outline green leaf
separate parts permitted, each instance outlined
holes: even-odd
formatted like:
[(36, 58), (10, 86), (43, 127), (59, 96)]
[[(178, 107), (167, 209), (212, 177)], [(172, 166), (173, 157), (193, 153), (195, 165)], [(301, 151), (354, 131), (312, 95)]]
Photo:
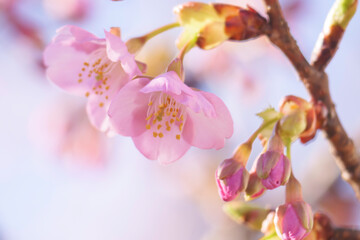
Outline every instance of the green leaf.
[(264, 123), (265, 122), (271, 121), (275, 119), (280, 119), (282, 114), (281, 113), (276, 111), (273, 107), (270, 107), (261, 112), (256, 114), (258, 116), (263, 119)]
[(263, 121), (262, 125), (265, 126), (259, 133), (260, 134), (261, 134), (263, 138), (269, 139), (272, 133), (274, 127), (277, 121), (281, 119), (282, 115), (281, 113), (276, 111), (273, 107), (270, 107), (255, 115), (263, 119)]

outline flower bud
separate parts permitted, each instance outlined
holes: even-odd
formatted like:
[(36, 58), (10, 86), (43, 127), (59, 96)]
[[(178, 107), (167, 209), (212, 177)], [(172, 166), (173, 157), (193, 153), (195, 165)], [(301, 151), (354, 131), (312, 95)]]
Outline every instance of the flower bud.
[(304, 143), (310, 140), (315, 136), (317, 128), (317, 121), (316, 112), (314, 106), (310, 103), (303, 99), (295, 96), (289, 95), (284, 98), (280, 105), (280, 112), (284, 115), (280, 122), (280, 128), (282, 137), (288, 138), (293, 140), (299, 137), (303, 143)]
[(249, 178), (249, 174), (242, 162), (235, 161), (232, 157), (223, 161), (219, 166), (216, 172), (216, 182), (218, 186), (220, 197), (225, 201), (230, 201), (236, 198), (237, 195), (245, 189), (248, 183)]
[(245, 199), (246, 201), (250, 201), (259, 197), (265, 192), (265, 189), (262, 183), (260, 178), (258, 177), (256, 172), (255, 171), (250, 173), (249, 180), (247, 187), (245, 191)]
[(281, 185), (285, 185), (289, 179), (291, 172), (291, 168), (289, 159), (283, 154), (283, 146), (282, 141), (280, 137), (276, 132), (276, 127), (273, 135), (270, 140), (268, 149), (265, 153), (261, 154), (257, 162), (256, 172), (261, 181), (263, 185), (266, 189), (273, 189), (278, 187)]
[(263, 185), (267, 189), (273, 189), (286, 184), (290, 176), (291, 171), (290, 164), (289, 160), (283, 153), (275, 151), (268, 151), (260, 156), (256, 170), (259, 177)]
[(193, 2), (190, 2), (177, 6), (174, 11), (178, 18), (178, 22), (185, 28), (183, 33), (178, 40), (177, 44), (179, 49), (181, 49), (187, 44), (193, 40), (201, 49), (210, 49), (215, 47), (228, 39), (237, 40), (243, 40), (258, 36), (262, 34), (260, 30), (266, 23), (265, 19), (252, 9), (244, 9), (240, 7), (226, 4)]
[(313, 216), (311, 208), (306, 202), (302, 201), (297, 201), (293, 202), (290, 202), (280, 206), (276, 210), (274, 221), (275, 225), (277, 234), (283, 240), (301, 240), (305, 238), (311, 231), (313, 226)]
[(321, 70), (325, 69), (325, 68), (335, 54), (338, 48), (340, 42), (347, 26), (355, 13), (358, 4), (358, 0), (336, 0), (328, 14), (324, 24), (323, 30), (319, 37), (317, 41), (311, 57), (311, 64), (315, 67)]

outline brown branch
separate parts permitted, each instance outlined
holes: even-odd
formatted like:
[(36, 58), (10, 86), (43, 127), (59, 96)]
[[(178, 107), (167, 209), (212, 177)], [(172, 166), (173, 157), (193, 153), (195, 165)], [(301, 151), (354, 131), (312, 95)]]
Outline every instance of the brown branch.
[(288, 25), (283, 16), (278, 0), (264, 0), (269, 18), (269, 24), (264, 28), (264, 32), (273, 44), (280, 48), (288, 58), (295, 68), (301, 80), (304, 84), (314, 102), (320, 109), (318, 116), (320, 121), (320, 127), (324, 132), (332, 147), (338, 165), (341, 170), (343, 179), (347, 181), (351, 185), (360, 200), (360, 158), (353, 142), (348, 136), (343, 127), (339, 119), (333, 102), (330, 94), (327, 75), (324, 71), (309, 64), (300, 50), (295, 40), (290, 33)]
[(314, 217), (314, 225), (312, 233), (312, 238), (310, 239), (325, 240), (360, 240), (360, 231), (355, 229), (349, 228), (339, 228), (332, 226), (331, 220), (325, 215), (320, 213), (316, 213)]
[(318, 40), (317, 44), (315, 46), (311, 60), (311, 65), (318, 69), (319, 70), (323, 71), (337, 51), (339, 43), (344, 33), (344, 29), (341, 27), (337, 25), (332, 25), (327, 34), (321, 33)]

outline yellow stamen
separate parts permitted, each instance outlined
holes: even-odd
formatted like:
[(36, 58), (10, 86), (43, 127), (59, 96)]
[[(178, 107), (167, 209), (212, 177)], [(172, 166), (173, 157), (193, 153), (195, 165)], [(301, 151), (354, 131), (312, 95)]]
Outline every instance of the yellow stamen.
[(150, 120), (153, 114), (150, 114), (146, 119), (146, 120)]
[(176, 139), (179, 140), (180, 140), (180, 135), (178, 135), (180, 134), (176, 135)]

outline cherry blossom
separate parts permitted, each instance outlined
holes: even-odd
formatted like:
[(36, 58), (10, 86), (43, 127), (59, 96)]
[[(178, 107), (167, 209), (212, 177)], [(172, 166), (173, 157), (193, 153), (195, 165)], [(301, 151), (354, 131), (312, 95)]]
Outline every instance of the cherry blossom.
[(174, 71), (170, 71), (151, 79), (145, 77), (134, 79), (119, 91), (118, 95), (114, 98), (110, 106), (109, 111), (110, 120), (118, 133), (122, 135), (132, 137), (135, 145), (142, 154), (148, 158), (153, 160), (157, 160), (161, 163), (170, 163), (180, 158), (192, 146), (205, 149), (219, 149), (224, 146), (225, 138), (229, 138), (233, 132), (233, 122), (229, 112), (224, 103), (217, 97), (213, 94), (192, 89), (183, 83), (178, 75)]
[(86, 109), (90, 120), (93, 125), (101, 131), (110, 133), (112, 128), (108, 120), (107, 111), (111, 101), (118, 91), (136, 75), (141, 73), (138, 67), (133, 55), (129, 53), (125, 44), (119, 37), (109, 32), (105, 31), (105, 39), (99, 38), (92, 34), (78, 27), (68, 25), (59, 29), (55, 37), (46, 49), (44, 53), (44, 61), (47, 68), (47, 77), (54, 83), (63, 89), (72, 94), (88, 97), (88, 101)]

